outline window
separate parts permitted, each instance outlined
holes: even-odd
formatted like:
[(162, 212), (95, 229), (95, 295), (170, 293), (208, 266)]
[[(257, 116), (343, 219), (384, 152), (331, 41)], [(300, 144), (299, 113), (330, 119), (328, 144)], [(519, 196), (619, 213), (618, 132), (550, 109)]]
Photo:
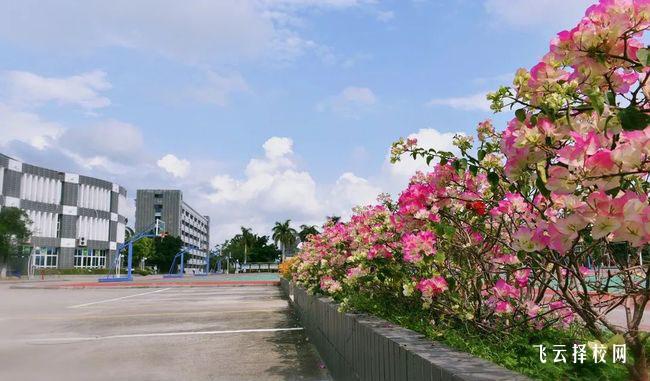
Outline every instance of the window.
[(74, 259), (74, 268), (105, 268), (106, 262), (107, 250), (100, 250), (85, 248), (77, 248)]
[(49, 247), (36, 247), (34, 249), (33, 266), (39, 268), (56, 268), (58, 263), (59, 248)]
[(154, 198), (163, 198), (163, 194), (159, 193), (155, 193), (154, 196)]

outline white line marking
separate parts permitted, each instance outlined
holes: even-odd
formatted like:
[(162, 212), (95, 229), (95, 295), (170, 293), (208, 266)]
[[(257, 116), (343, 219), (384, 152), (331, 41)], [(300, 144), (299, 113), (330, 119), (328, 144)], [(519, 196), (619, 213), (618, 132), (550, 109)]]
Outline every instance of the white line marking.
[(77, 308), (84, 307), (97, 304), (106, 303), (125, 299), (144, 295), (162, 292), (163, 291), (169, 290), (171, 288), (163, 288), (165, 289), (161, 289), (153, 291), (137, 294), (121, 297), (104, 300), (93, 302), (82, 304), (70, 306), (67, 308)]
[(41, 343), (52, 342), (67, 342), (90, 341), (127, 338), (163, 337), (176, 336), (207, 335), (229, 334), (240, 333), (280, 332), (283, 331), (296, 331), (303, 330), (303, 327), (296, 327), (292, 328), (281, 328), (259, 329), (226, 330), (218, 331), (199, 331), (177, 332), (151, 333), (114, 335), (106, 336), (84, 337), (54, 338), (45, 338), (28, 340), (31, 342)]

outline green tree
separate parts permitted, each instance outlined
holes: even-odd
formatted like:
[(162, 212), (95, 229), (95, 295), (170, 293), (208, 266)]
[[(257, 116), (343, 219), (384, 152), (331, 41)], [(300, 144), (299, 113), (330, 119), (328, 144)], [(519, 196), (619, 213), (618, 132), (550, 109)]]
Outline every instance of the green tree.
[(21, 244), (28, 240), (31, 234), (29, 227), (31, 223), (24, 211), (18, 208), (10, 207), (5, 207), (0, 210), (0, 277), (5, 277), (8, 263), (11, 257), (18, 254)]
[(144, 258), (152, 258), (155, 254), (155, 244), (153, 238), (143, 238), (133, 243), (133, 262), (134, 266), (138, 266)]
[(291, 219), (288, 219), (283, 222), (276, 222), (272, 230), (273, 232), (272, 238), (276, 244), (280, 244), (282, 252), (282, 261), (284, 261), (286, 256), (288, 252), (292, 251), (293, 248), (297, 241), (298, 234), (296, 230), (290, 226)]
[[(172, 264), (174, 256), (180, 251), (183, 246), (182, 238), (171, 236), (166, 236), (161, 238), (159, 237), (155, 238), (154, 243), (154, 252), (151, 258), (146, 259), (147, 264), (153, 266), (157, 266), (159, 272), (164, 273), (168, 272)], [(188, 257), (186, 254), (185, 261), (187, 261)]]
[(244, 250), (244, 257), (243, 264), (247, 263), (248, 256), (252, 247), (255, 243), (255, 236), (252, 232), (250, 228), (246, 228), (242, 226), (241, 229), (242, 242)]
[(306, 242), (306, 241), (310, 235), (316, 235), (320, 233), (316, 226), (314, 225), (306, 225), (304, 224), (300, 226), (300, 230), (298, 234), (301, 242)]
[(246, 232), (251, 234), (246, 236), (240, 233), (225, 241), (221, 248), (221, 256), (231, 258), (231, 260), (238, 260), (243, 263), (245, 257), (253, 262), (271, 262), (276, 260), (281, 254), (276, 245), (270, 241), (269, 236), (258, 236), (247, 229)]

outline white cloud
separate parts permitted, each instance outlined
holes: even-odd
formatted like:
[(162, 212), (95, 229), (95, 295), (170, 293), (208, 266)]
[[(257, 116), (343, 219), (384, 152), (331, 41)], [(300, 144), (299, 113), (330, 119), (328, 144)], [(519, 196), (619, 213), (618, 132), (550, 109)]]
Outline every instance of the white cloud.
[(157, 161), (157, 165), (164, 170), (175, 177), (182, 178), (188, 175), (191, 165), (189, 161), (185, 159), (180, 159), (172, 154), (167, 154)]
[(119, 47), (150, 51), (183, 61), (195, 62), (200, 60), (229, 59), (236, 57), (253, 57), (264, 53), (275, 36), (276, 30), (271, 20), (265, 17), (255, 1), (247, 0), (213, 1), (191, 0), (180, 2), (172, 0), (116, 0), (108, 2), (99, 0), (44, 2), (33, 0), (24, 0), (4, 9), (0, 14), (0, 38), (26, 46), (35, 46), (52, 50), (69, 49), (72, 53), (102, 47)]
[(64, 130), (62, 126), (56, 123), (43, 120), (37, 114), (14, 109), (6, 105), (0, 104), (0, 146), (8, 144), (12, 142), (20, 142), (28, 144), (37, 149), (43, 149), (51, 145), (52, 141), (62, 134)]
[[(408, 179), (414, 175), (418, 171), (426, 171), (432, 168), (426, 164), (425, 160), (419, 157), (416, 161), (409, 155), (403, 154), (399, 162), (392, 164), (390, 162), (390, 149), (385, 160), (385, 166), (390, 174), (398, 180), (397, 187), (403, 187)], [(459, 154), (457, 148), (452, 144), (453, 138), (456, 134), (463, 134), (458, 132), (441, 132), (433, 128), (420, 129), (417, 133), (411, 133), (408, 138), (416, 138), (419, 146), (425, 148), (433, 148), (437, 150), (448, 151)]]
[(213, 71), (208, 71), (204, 85), (193, 88), (189, 90), (190, 97), (194, 99), (202, 102), (214, 104), (223, 107), (227, 105), (229, 97), (233, 94), (249, 91), (249, 87), (246, 81), (239, 73), (227, 74), (219, 74)]
[(96, 48), (115, 47), (152, 52), (184, 62), (195, 63), (235, 62), (263, 57), (273, 57), (279, 54), (301, 54), (310, 47), (305, 45), (295, 26), (304, 9), (341, 10), (373, 3), (375, 1), (353, 0), (224, 0), (216, 1), (194, 0), (177, 1), (173, 0), (118, 0), (106, 1), (100, 0), (43, 2), (36, 0), (23, 0), (6, 7), (0, 13), (0, 39), (29, 48), (45, 49), (55, 53), (77, 55)]
[(85, 158), (104, 157), (111, 161), (129, 164), (141, 157), (140, 153), (144, 145), (144, 139), (140, 130), (131, 124), (109, 119), (105, 120), (81, 127), (69, 128), (62, 135), (59, 144), (66, 148), (79, 154)]
[(293, 153), (293, 143), (292, 139), (284, 137), (272, 137), (263, 144), (263, 148), (265, 152), (266, 157), (271, 159), (275, 159), (280, 158)]
[(486, 11), (493, 19), (496, 24), (504, 24), (518, 28), (529, 28), (532, 26), (540, 26), (555, 31), (571, 28), (576, 25), (584, 14), (586, 8), (595, 2), (595, 0), (520, 0), (516, 1), (508, 0), (486, 0), (484, 4)]
[(316, 183), (308, 172), (296, 170), (296, 166), (291, 157), (293, 150), (293, 141), (285, 137), (272, 137), (263, 144), (265, 153), (264, 158), (251, 158), (245, 170), (245, 179), (239, 180), (235, 179), (229, 175), (218, 175), (213, 177), (211, 184), (213, 191), (208, 197), (214, 204), (222, 204), (231, 202), (239, 204), (255, 205), (263, 211), (272, 212), (284, 211), (296, 213), (301, 216), (312, 216), (320, 212), (320, 206), (316, 197)]
[(321, 112), (328, 111), (347, 117), (357, 117), (363, 112), (368, 110), (379, 101), (377, 97), (371, 89), (366, 87), (362, 87), (348, 86), (335, 96), (329, 98), (317, 104), (316, 109)]
[(382, 189), (369, 181), (350, 172), (345, 172), (337, 180), (330, 194), (329, 209), (338, 212), (333, 214), (341, 215), (343, 217), (348, 219), (351, 214), (351, 207), (359, 205), (368, 205), (376, 203), (377, 196), (382, 193)]
[(371, 105), (376, 103), (377, 99), (374, 93), (369, 88), (361, 87), (348, 87), (343, 90), (341, 94), (341, 98), (346, 101), (363, 105)]
[(334, 184), (318, 183), (310, 172), (300, 169), (293, 155), (293, 140), (285, 137), (272, 137), (263, 144), (264, 156), (250, 160), (241, 178), (222, 173), (211, 177), (210, 188), (200, 199), (207, 201), (202, 207), (211, 212), (216, 240), (226, 238), (229, 231), (235, 233), (240, 225), (253, 226), (261, 233), (268, 234), (275, 221), (290, 218), (296, 226), (303, 223), (312, 224), (322, 224), (326, 215), (338, 215), (349, 216), (353, 206), (372, 203), (381, 192), (380, 188), (368, 180), (349, 172), (343, 173)]
[(63, 105), (74, 105), (89, 110), (110, 106), (110, 100), (98, 93), (112, 88), (106, 77), (106, 72), (97, 70), (68, 77), (44, 77), (30, 72), (20, 71), (9, 71), (3, 74), (5, 96), (9, 102), (24, 106), (38, 105), (48, 102), (53, 102)]
[(395, 15), (393, 11), (377, 11), (376, 13), (376, 17), (378, 21), (385, 22), (387, 22), (391, 20), (395, 17)]
[(111, 173), (126, 173), (130, 165), (139, 162), (142, 157), (143, 138), (139, 129), (129, 124), (110, 119), (100, 120), (93, 119), (92, 124), (73, 127), (45, 120), (37, 113), (31, 110), (48, 103), (77, 106), (91, 112), (95, 109), (108, 106), (111, 101), (99, 93), (112, 87), (106, 78), (106, 73), (98, 70), (65, 77), (47, 77), (24, 71), (9, 71), (1, 74), (0, 79), (4, 86), (1, 94), (3, 98), (0, 104), (0, 145), (9, 146), (16, 142), (24, 143), (41, 150), (45, 148), (53, 156), (64, 157), (79, 167), (87, 170), (101, 168)]
[(456, 109), (467, 111), (472, 111), (476, 110), (483, 111), (490, 111), (490, 102), (486, 99), (487, 91), (463, 97), (437, 98), (432, 99), (426, 104), (429, 106), (447, 106)]
[(269, 6), (292, 7), (309, 7), (332, 8), (344, 8), (355, 7), (367, 4), (373, 4), (377, 2), (374, 0), (262, 0), (263, 3)]

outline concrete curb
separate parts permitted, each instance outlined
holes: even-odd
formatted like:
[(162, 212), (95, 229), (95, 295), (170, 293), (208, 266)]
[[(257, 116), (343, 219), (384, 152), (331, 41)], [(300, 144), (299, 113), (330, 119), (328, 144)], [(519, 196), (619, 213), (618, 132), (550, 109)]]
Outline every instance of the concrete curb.
[(366, 381), (433, 381), (528, 380), (528, 378), (490, 362), (432, 341), (422, 335), (384, 320), (365, 314), (342, 313), (338, 311), (338, 305), (329, 298), (310, 295), (303, 289), (281, 278), (280, 286), (292, 301), (308, 336), (318, 350), (335, 380)]

